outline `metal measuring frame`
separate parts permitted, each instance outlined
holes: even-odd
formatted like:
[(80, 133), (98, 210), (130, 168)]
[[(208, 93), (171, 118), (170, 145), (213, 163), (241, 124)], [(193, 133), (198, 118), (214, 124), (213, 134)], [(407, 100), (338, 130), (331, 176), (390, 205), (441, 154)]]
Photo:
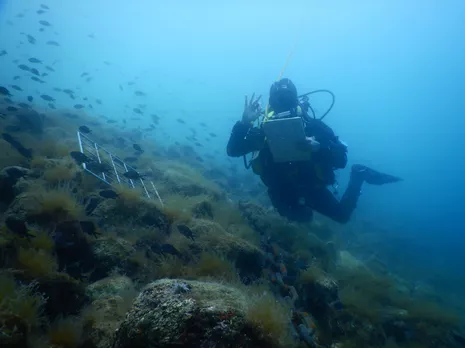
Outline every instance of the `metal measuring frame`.
[[(100, 180), (111, 186), (120, 185), (126, 185), (132, 189), (141, 188), (147, 198), (152, 199), (156, 196), (162, 206), (165, 206), (156, 187), (152, 181), (146, 179), (140, 178), (136, 180), (126, 178), (123, 174), (131, 170), (138, 172), (136, 169), (127, 164), (122, 160), (79, 131), (77, 131), (77, 135), (80, 151), (91, 160), (87, 163), (83, 163), (82, 166), (84, 170)], [(103, 172), (92, 170), (92, 166), (88, 165), (92, 162), (98, 163), (98, 165)]]

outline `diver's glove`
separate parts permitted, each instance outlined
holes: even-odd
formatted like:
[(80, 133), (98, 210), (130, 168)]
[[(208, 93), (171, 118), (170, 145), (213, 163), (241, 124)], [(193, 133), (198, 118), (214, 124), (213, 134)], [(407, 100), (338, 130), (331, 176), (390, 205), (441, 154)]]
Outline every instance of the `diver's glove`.
[(306, 140), (307, 144), (311, 150), (311, 152), (317, 152), (319, 151), (321, 146), (319, 142), (314, 138), (316, 137), (306, 137)]
[(254, 100), (255, 96), (255, 93), (253, 93), (249, 103), (248, 100), (247, 96), (245, 96), (245, 100), (244, 109), (242, 117), (242, 122), (248, 124), (252, 123), (259, 118), (262, 113), (261, 105), (260, 103), (261, 95), (259, 96)]

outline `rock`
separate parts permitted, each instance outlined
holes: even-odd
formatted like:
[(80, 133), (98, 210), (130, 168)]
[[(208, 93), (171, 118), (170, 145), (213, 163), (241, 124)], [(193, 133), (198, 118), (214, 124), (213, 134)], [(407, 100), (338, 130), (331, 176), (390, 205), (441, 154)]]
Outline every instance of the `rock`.
[(92, 242), (91, 246), (94, 262), (95, 260), (95, 269), (91, 276), (92, 280), (97, 280), (105, 277), (115, 269), (120, 270), (124, 273), (130, 272), (132, 264), (129, 258), (134, 254), (135, 250), (129, 242), (121, 238), (102, 238)]
[(258, 338), (258, 333), (246, 322), (247, 304), (246, 296), (239, 290), (217, 283), (166, 279), (162, 279), (152, 283), (145, 287), (136, 299), (131, 309), (115, 334), (115, 338), (112, 347), (116, 348), (169, 347), (179, 346), (192, 347), (236, 347), (240, 348), (251, 347), (270, 347), (270, 343)]
[(15, 189), (15, 186), (20, 179), (28, 175), (32, 172), (29, 169), (17, 166), (13, 166), (4, 168), (0, 172), (0, 193), (1, 191), (0, 199), (1, 203), (10, 204), (14, 199), (18, 193)]
[(264, 256), (262, 251), (258, 248), (245, 240), (238, 237), (227, 232), (217, 223), (209, 220), (197, 219), (192, 219), (188, 227), (193, 231), (196, 238), (196, 242), (203, 250), (213, 250), (221, 254), (225, 255), (228, 259), (233, 260), (241, 278), (248, 277), (253, 278), (260, 277), (263, 265)]
[(128, 223), (128, 220), (132, 221), (132, 226), (135, 227), (139, 226), (144, 227), (156, 228), (163, 232), (167, 233), (169, 229), (169, 220), (153, 203), (142, 199), (127, 204), (119, 199), (108, 199), (100, 202), (91, 212), (91, 216), (96, 218), (104, 224), (113, 225)]
[(88, 335), (90, 343), (89, 346), (96, 348), (106, 348), (111, 347), (115, 331), (116, 331), (124, 318), (125, 314), (124, 309), (126, 305), (120, 296), (111, 296), (109, 297), (100, 299), (93, 301), (90, 307), (91, 311), (96, 317)]
[(365, 268), (364, 264), (347, 251), (343, 250), (339, 252), (339, 254), (337, 266), (344, 269), (350, 270), (354, 270), (361, 267)]
[(114, 276), (101, 279), (87, 286), (86, 291), (86, 295), (92, 300), (97, 300), (110, 297), (119, 295), (125, 292), (134, 291), (134, 286), (131, 279), (125, 276)]
[(41, 209), (41, 205), (35, 194), (29, 192), (25, 192), (15, 197), (5, 214), (5, 216), (12, 216), (22, 221), (33, 222), (35, 216)]
[(273, 221), (270, 217), (268, 213), (263, 206), (255, 204), (251, 202), (247, 201), (239, 201), (238, 207), (244, 217), (252, 228), (262, 234), (266, 233), (271, 227)]

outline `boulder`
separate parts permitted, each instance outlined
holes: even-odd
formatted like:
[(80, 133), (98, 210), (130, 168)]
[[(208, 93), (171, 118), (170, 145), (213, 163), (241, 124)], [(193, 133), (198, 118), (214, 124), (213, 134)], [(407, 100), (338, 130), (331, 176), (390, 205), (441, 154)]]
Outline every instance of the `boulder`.
[(134, 254), (135, 250), (129, 242), (121, 238), (101, 238), (92, 242), (91, 246), (93, 257), (95, 264), (95, 269), (92, 275), (92, 280), (102, 279), (115, 270), (120, 270), (124, 273), (130, 272), (132, 264), (130, 258)]
[(252, 326), (246, 321), (247, 305), (246, 296), (239, 290), (217, 283), (169, 279), (163, 279), (152, 283), (145, 287), (139, 295), (115, 334), (115, 338), (112, 347), (116, 348), (169, 347), (181, 346), (188, 347), (235, 347), (239, 348), (250, 347), (270, 347), (270, 342), (265, 342)]
[(0, 197), (0, 201), (5, 204), (10, 204), (14, 199), (19, 191), (15, 190), (15, 186), (21, 178), (28, 176), (32, 171), (29, 169), (17, 166), (12, 166), (4, 168), (0, 171), (0, 190), (1, 194)]

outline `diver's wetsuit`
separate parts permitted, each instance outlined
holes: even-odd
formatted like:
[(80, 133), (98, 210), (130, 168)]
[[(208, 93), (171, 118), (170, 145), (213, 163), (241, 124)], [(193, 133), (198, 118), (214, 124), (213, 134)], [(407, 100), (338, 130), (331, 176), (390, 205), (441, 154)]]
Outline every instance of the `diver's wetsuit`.
[(352, 175), (348, 186), (341, 200), (337, 199), (327, 187), (335, 183), (334, 169), (346, 168), (347, 160), (347, 149), (338, 139), (329, 127), (319, 120), (309, 119), (306, 126), (305, 131), (307, 136), (314, 136), (321, 146), (319, 151), (312, 154), (312, 161), (275, 163), (270, 150), (266, 142), (263, 130), (239, 121), (234, 125), (227, 147), (227, 154), (232, 157), (239, 157), (252, 152), (259, 151), (259, 155), (253, 162), (254, 172), (260, 175), (263, 182), (268, 188), (268, 193), (273, 205), (281, 215), (295, 221), (309, 221), (312, 217), (312, 209), (317, 211), (340, 223), (347, 223), (356, 205), (364, 179)]

